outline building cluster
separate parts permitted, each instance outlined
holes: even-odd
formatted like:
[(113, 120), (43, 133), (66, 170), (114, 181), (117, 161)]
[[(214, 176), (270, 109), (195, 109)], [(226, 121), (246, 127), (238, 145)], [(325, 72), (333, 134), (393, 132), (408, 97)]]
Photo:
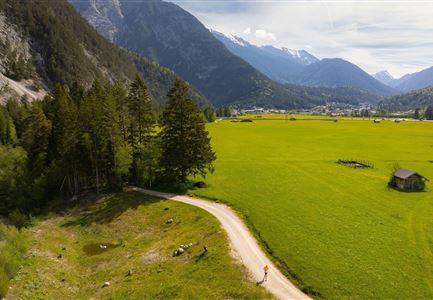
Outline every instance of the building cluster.
[(359, 117), (369, 117), (377, 114), (377, 112), (371, 104), (364, 103), (353, 105), (355, 104), (333, 103), (328, 103), (328, 104), (307, 109), (293, 109), (289, 110), (281, 109), (269, 108), (257, 107), (253, 107), (249, 109), (232, 109), (232, 115), (234, 116), (252, 114), (260, 115), (261, 114), (281, 114), (308, 115), (327, 116), (338, 117), (336, 116)]

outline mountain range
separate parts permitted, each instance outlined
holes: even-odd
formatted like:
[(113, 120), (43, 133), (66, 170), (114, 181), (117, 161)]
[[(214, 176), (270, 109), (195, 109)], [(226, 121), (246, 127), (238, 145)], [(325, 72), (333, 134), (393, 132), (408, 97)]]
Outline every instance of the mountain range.
[(379, 72), (373, 75), (376, 79), (389, 86), (403, 92), (409, 92), (414, 91), (419, 89), (423, 89), (433, 85), (433, 67), (430, 67), (418, 72), (410, 74), (405, 75), (402, 77), (397, 79), (393, 77), (386, 71)]
[(353, 87), (362, 89), (372, 94), (383, 96), (392, 95), (398, 93), (394, 89), (380, 82), (355, 65), (342, 59), (324, 59), (320, 60), (304, 50), (291, 50), (287, 48), (279, 48), (272, 46), (256, 46), (237, 36), (218, 32), (212, 31), (215, 37), (219, 39), (233, 54), (237, 55), (274, 80), (286, 83), (319, 87)]
[[(172, 69), (195, 86), (216, 106), (235, 104), (242, 106), (260, 105), (287, 108), (307, 107), (332, 101), (348, 101), (348, 96), (352, 90), (357, 94), (354, 101), (369, 102), (376, 102), (378, 98), (370, 93), (359, 91), (351, 87), (338, 89), (331, 91), (327, 88), (307, 88), (292, 84), (287, 86), (287, 80), (276, 81), (271, 79), (268, 73), (264, 72), (234, 53), (209, 30), (192, 15), (175, 4), (158, 0), (144, 1), (110, 0), (69, 0), (97, 31), (115, 44), (154, 60), (166, 67)], [(305, 51), (298, 52), (267, 46), (262, 48), (263, 52), (269, 57), (274, 57), (274, 66), (278, 66), (290, 60), (286, 65), (304, 67), (319, 60)], [(235, 43), (246, 43), (238, 39)]]
[[(163, 105), (168, 91), (177, 76), (191, 83), (191, 97), (203, 107), (212, 105), (218, 106), (235, 104), (245, 108), (253, 105), (283, 108), (302, 108), (331, 102), (358, 103), (362, 102), (377, 103), (381, 97), (396, 94), (392, 86), (404, 91), (430, 85), (433, 72), (432, 68), (397, 79), (384, 72), (371, 76), (355, 65), (341, 59), (319, 59), (304, 50), (293, 50), (271, 46), (256, 46), (241, 38), (208, 30), (193, 16), (175, 4), (157, 0), (147, 1), (105, 0), (68, 0), (82, 15), (78, 14), (65, 0), (47, 0), (35, 5), (28, 1), (18, 1), (0, 0), (1, 11), (0, 18), (0, 88), (7, 85), (18, 90), (26, 89), (30, 95), (39, 90), (48, 91), (58, 82), (71, 86), (77, 81), (87, 86), (95, 79), (128, 83), (137, 73), (143, 76), (157, 105)], [(19, 86), (24, 82), (27, 86)]]
[(211, 30), (212, 34), (220, 41), (234, 54), (240, 57), (265, 74), (272, 79), (284, 83), (294, 83), (297, 74), (301, 72), (304, 67), (315, 62), (319, 61), (317, 58), (305, 51), (291, 50), (287, 48), (278, 48), (271, 46), (256, 46), (237, 36), (223, 33)]
[(144, 1), (110, 0), (70, 0), (80, 13), (104, 36), (116, 44), (129, 50), (154, 60), (162, 65), (175, 71), (197, 88), (216, 105), (223, 105), (235, 102), (250, 101), (258, 103), (269, 103), (298, 101), (289, 96), (284, 87), (274, 82), (237, 56), (233, 54), (220, 42), (192, 15), (175, 4), (158, 0)]

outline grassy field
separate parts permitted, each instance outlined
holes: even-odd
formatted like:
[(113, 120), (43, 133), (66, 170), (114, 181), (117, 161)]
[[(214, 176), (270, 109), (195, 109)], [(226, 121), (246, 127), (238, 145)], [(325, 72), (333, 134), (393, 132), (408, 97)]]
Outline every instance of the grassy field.
[[(323, 121), (299, 121), (287, 122), (278, 120), (247, 123), (233, 123), (222, 121), (208, 125), (217, 155), (216, 172), (205, 180), (210, 188), (191, 191), (196, 195), (221, 199), (230, 204), (241, 212), (267, 245), (274, 256), (281, 260), (287, 271), (297, 277), (301, 286), (308, 287), (328, 299), (433, 299), (433, 183), (428, 183), (426, 193), (405, 193), (386, 188), (392, 166), (396, 164), (416, 171), (433, 180), (433, 123), (421, 122), (403, 122), (399, 124), (387, 121), (374, 125), (372, 121), (352, 120), (340, 120), (336, 123)], [(337, 159), (352, 159), (366, 161), (375, 165), (373, 169), (356, 169), (336, 164)]]
[[(107, 196), (78, 209), (70, 211), (64, 216), (55, 215), (40, 221), (32, 228), (30, 247), (26, 260), (18, 274), (12, 281), (7, 299), (183, 299), (257, 299), (270, 298), (263, 288), (256, 286), (247, 276), (243, 267), (233, 260), (230, 255), (226, 237), (217, 220), (203, 210), (175, 202), (146, 197), (133, 192)], [(171, 253), (182, 244), (194, 243), (181, 256), (173, 257)], [(110, 282), (109, 287), (102, 287), (106, 281)], [(167, 220), (172, 218), (174, 223), (166, 224)], [(203, 245), (207, 246), (208, 252), (203, 251)]]

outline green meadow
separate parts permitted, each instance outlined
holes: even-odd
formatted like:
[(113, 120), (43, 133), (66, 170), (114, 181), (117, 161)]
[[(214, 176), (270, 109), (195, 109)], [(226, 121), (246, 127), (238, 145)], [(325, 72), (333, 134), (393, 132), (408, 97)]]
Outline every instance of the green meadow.
[[(30, 228), (31, 234), (28, 238), (28, 251), (20, 269), (12, 282), (6, 299), (261, 299), (273, 299), (266, 291), (249, 278), (242, 265), (231, 257), (225, 232), (221, 228), (219, 222), (207, 212), (189, 205), (148, 197), (138, 193), (131, 192), (105, 196), (58, 215), (50, 215), (43, 219), (35, 220), (36, 224)], [(193, 243), (181, 256), (173, 257), (173, 250), (189, 243)], [(111, 284), (104, 287), (105, 281)], [(204, 251), (204, 244), (208, 250)], [(0, 252), (1, 259), (4, 252)], [(170, 218), (173, 222), (167, 223)]]
[[(207, 177), (208, 188), (193, 190), (194, 195), (219, 199), (231, 205), (240, 212), (284, 271), (301, 287), (307, 289), (318, 297), (329, 299), (433, 299), (433, 183), (427, 183), (427, 192), (413, 193), (400, 192), (386, 187), (392, 168), (396, 165), (416, 171), (433, 180), (433, 123), (409, 121), (398, 123), (383, 121), (379, 124), (364, 120), (314, 121), (256, 120), (252, 123), (232, 123), (228, 121), (219, 121), (208, 126), (217, 157), (215, 173)], [(356, 169), (335, 163), (340, 159), (350, 159), (374, 163), (374, 169)]]

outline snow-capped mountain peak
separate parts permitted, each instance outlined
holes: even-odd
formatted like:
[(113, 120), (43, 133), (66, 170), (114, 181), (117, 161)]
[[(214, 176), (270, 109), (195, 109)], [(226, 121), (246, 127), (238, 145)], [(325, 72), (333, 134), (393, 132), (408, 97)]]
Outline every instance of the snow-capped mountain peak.
[(240, 37), (236, 36), (236, 35), (215, 31), (211, 29), (210, 30), (210, 31), (213, 35), (219, 37), (217, 36), (223, 37), (240, 46), (245, 46), (250, 45), (249, 43)]

